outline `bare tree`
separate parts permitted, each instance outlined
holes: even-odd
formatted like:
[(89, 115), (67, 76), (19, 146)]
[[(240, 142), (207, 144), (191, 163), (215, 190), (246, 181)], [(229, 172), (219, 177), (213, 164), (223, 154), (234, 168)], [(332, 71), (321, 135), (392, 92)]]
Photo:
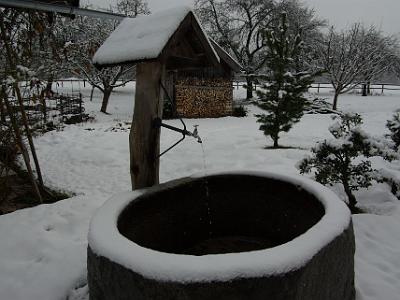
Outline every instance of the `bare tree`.
[(298, 33), (302, 27), (302, 39), (309, 45), (309, 37), (324, 23), (315, 17), (314, 11), (309, 9), (297, 0), (286, 0), (278, 2), (271, 0), (195, 0), (196, 11), (199, 16), (209, 35), (231, 54), (236, 57), (243, 67), (247, 83), (247, 99), (253, 98), (253, 87), (254, 77), (263, 69), (268, 58), (268, 50), (263, 31), (268, 30), (279, 23), (281, 12), (287, 12), (290, 27)]
[[(1, 87), (0, 93), (1, 101), (2, 120), (6, 121), (4, 114), (6, 114), (13, 132), (16, 144), (20, 150), (33, 188), (40, 202), (44, 201), (43, 200), (40, 189), (44, 190), (44, 186), (40, 167), (26, 113), (21, 90), (22, 84), (32, 87), (38, 87), (40, 84), (37, 78), (37, 73), (34, 68), (37, 68), (36, 60), (41, 57), (36, 54), (44, 54), (45, 56), (46, 51), (39, 51), (53, 47), (48, 40), (41, 39), (46, 27), (49, 26), (47, 15), (33, 12), (28, 13), (22, 10), (10, 9), (0, 9), (0, 47), (3, 58), (1, 61), (2, 65), (2, 72), (0, 73)], [(30, 161), (28, 149), (30, 149), (34, 162), (39, 185), (37, 184)], [(30, 89), (30, 96), (33, 98), (38, 98), (38, 94), (34, 93), (40, 89)], [(24, 141), (23, 136), (27, 137), (28, 147)], [(16, 101), (11, 102), (11, 98)]]
[(59, 24), (66, 30), (70, 36), (70, 40), (65, 45), (69, 67), (69, 71), (79, 77), (84, 78), (94, 87), (100, 90), (103, 94), (101, 112), (107, 113), (107, 108), (111, 94), (113, 89), (124, 85), (132, 79), (133, 66), (121, 66), (99, 69), (92, 63), (92, 58), (96, 51), (115, 28), (117, 26), (117, 22), (113, 20), (107, 20), (88, 17), (80, 17), (69, 22), (69, 24)]
[(366, 81), (371, 81), (388, 70), (392, 59), (396, 56), (392, 50), (394, 46), (394, 42), (393, 38), (384, 36), (381, 32), (377, 31), (375, 27), (365, 28), (360, 24), (356, 23), (349, 29), (344, 31), (338, 32), (331, 28), (322, 45), (321, 54), (322, 65), (329, 77), (331, 83), (335, 91), (333, 102), (333, 109), (336, 111), (339, 95), (347, 92)]
[(266, 46), (262, 32), (263, 29), (268, 28), (273, 19), (275, 4), (273, 0), (227, 0), (223, 1), (209, 0), (196, 0), (195, 5), (196, 11), (209, 34), (214, 39), (224, 48), (230, 51), (239, 61), (243, 66), (247, 82), (247, 99), (253, 98), (253, 77), (260, 69), (264, 65), (265, 59), (264, 51)]
[(362, 96), (366, 96), (370, 94), (370, 85), (372, 81), (377, 80), (385, 73), (392, 72), (396, 69), (396, 65), (399, 63), (400, 57), (398, 52), (399, 48), (398, 42), (396, 38), (392, 36), (386, 36), (381, 32), (373, 28), (372, 27), (369, 33), (370, 37), (367, 42), (368, 42), (368, 47), (373, 50), (375, 48), (379, 49), (378, 55), (382, 58), (380, 61), (378, 60), (376, 65), (366, 71), (366, 72), (363, 76), (364, 81), (362, 85)]
[(146, 15), (150, 14), (150, 10), (149, 10), (147, 1), (141, 0), (119, 0), (117, 3), (116, 8), (117, 12), (118, 12), (127, 16), (132, 17), (136, 17), (140, 15)]

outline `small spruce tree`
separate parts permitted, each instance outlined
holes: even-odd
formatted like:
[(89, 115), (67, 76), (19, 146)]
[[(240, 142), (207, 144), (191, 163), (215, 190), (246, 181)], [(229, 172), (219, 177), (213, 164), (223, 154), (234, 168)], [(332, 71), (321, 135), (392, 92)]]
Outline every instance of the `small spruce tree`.
[(282, 18), (280, 24), (275, 30), (269, 31), (265, 31), (265, 41), (269, 50), (266, 66), (269, 71), (269, 74), (258, 77), (265, 82), (257, 92), (259, 99), (256, 104), (267, 113), (255, 115), (257, 118), (257, 122), (262, 124), (260, 128), (266, 136), (270, 136), (274, 142), (273, 147), (279, 149), (279, 136), (280, 132), (288, 132), (303, 116), (307, 100), (302, 95), (307, 91), (317, 74), (299, 70), (302, 53), (302, 42), (300, 33), (295, 36), (289, 33), (286, 14), (282, 14)]
[(340, 117), (340, 121), (332, 125), (329, 129), (334, 138), (330, 140), (324, 140), (311, 149), (313, 155), (300, 161), (298, 167), (301, 174), (308, 173), (315, 170), (315, 180), (325, 185), (328, 184), (341, 183), (348, 198), (348, 204), (350, 209), (354, 214), (360, 211), (356, 208), (357, 201), (353, 191), (371, 186), (372, 180), (383, 181), (377, 170), (373, 169), (368, 158), (375, 156), (380, 156), (389, 161), (395, 159), (396, 155), (390, 149), (384, 141), (371, 137), (361, 129), (362, 119), (360, 115), (356, 114), (345, 114)]
[(389, 130), (390, 132), (389, 136), (392, 140), (394, 143), (394, 148), (397, 152), (399, 150), (400, 144), (400, 110), (396, 110), (391, 120), (388, 120), (386, 126)]

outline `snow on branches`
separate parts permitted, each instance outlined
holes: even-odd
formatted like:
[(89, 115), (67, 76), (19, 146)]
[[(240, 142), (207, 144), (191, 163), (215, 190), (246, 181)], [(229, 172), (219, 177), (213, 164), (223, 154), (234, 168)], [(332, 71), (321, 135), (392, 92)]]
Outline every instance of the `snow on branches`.
[(314, 74), (307, 72), (298, 70), (298, 62), (300, 59), (303, 42), (299, 34), (294, 35), (290, 34), (286, 14), (282, 14), (281, 19), (281, 23), (273, 30), (265, 29), (265, 38), (269, 51), (269, 58), (266, 63), (269, 70), (269, 74), (261, 77), (266, 81), (257, 92), (259, 99), (255, 104), (267, 113), (256, 115), (258, 123), (261, 123), (260, 130), (262, 130), (266, 136), (270, 136), (274, 143), (274, 149), (279, 147), (278, 141), (280, 132), (288, 132), (295, 123), (299, 122), (304, 113), (307, 100), (303, 95), (308, 89), (313, 81)]
[(299, 162), (298, 167), (302, 174), (315, 171), (315, 178), (319, 183), (331, 185), (337, 183), (341, 183), (348, 198), (349, 203), (349, 207), (353, 213), (359, 212), (356, 206), (357, 200), (352, 191), (371, 186), (373, 180), (381, 182), (383, 180), (381, 174), (371, 166), (371, 162), (368, 158), (379, 156), (386, 160), (391, 161), (399, 157), (391, 148), (392, 145), (386, 140), (373, 137), (368, 134), (361, 129), (362, 119), (359, 114), (347, 114), (333, 117), (338, 120), (329, 129), (334, 139), (324, 140), (311, 149), (312, 156), (306, 158)]
[(398, 45), (396, 39), (390, 36), (386, 36), (374, 27), (366, 28), (357, 22), (349, 29), (344, 31), (338, 32), (331, 28), (321, 45), (319, 56), (321, 61), (321, 66), (324, 68), (335, 91), (333, 109), (336, 110), (339, 95), (350, 91), (360, 84), (368, 82), (375, 79), (389, 69), (393, 60), (398, 60), (397, 51)]
[(93, 18), (84, 16), (80, 16), (72, 21), (67, 21), (58, 24), (65, 30), (65, 35), (70, 36), (70, 38), (64, 45), (67, 54), (68, 68), (70, 72), (80, 78), (86, 79), (93, 87), (98, 89), (103, 93), (103, 97), (101, 111), (106, 113), (109, 99), (113, 89), (123, 85), (133, 79), (133, 66), (118, 66), (99, 69), (94, 65), (92, 60), (93, 56), (96, 51), (116, 27), (119, 23), (114, 20)]

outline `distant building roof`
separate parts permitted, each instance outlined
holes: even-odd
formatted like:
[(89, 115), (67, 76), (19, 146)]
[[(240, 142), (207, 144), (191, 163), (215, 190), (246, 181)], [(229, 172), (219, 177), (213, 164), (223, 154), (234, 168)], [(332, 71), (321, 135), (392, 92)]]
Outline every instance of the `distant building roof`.
[(183, 21), (191, 14), (193, 18), (201, 30), (202, 37), (206, 42), (209, 52), (213, 56), (213, 60), (221, 61), (218, 55), (192, 10), (188, 7), (177, 7), (149, 15), (132, 18), (126, 18), (121, 23), (98, 50), (93, 58), (93, 62), (98, 65), (113, 65), (154, 59), (158, 58)]
[(213, 46), (220, 58), (222, 60), (233, 70), (236, 72), (240, 72), (243, 68), (239, 62), (234, 58), (216, 42), (212, 39), (210, 39), (211, 42)]

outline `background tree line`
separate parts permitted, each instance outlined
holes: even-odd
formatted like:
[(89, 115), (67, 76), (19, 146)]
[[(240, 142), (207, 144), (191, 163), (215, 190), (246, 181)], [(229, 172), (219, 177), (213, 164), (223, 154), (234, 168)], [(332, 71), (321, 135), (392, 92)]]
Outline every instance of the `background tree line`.
[(219, 43), (242, 64), (247, 84), (247, 99), (253, 98), (253, 83), (259, 76), (269, 72), (268, 61), (271, 57), (271, 50), (267, 42), (265, 31), (273, 31), (278, 25), (281, 14), (286, 12), (289, 32), (293, 34), (299, 34), (304, 44), (296, 62), (298, 70), (317, 71), (322, 71), (323, 76), (333, 85), (334, 90), (333, 109), (337, 109), (339, 95), (347, 92), (364, 83), (364, 96), (368, 91), (369, 84), (375, 80), (379, 80), (382, 75), (389, 72), (398, 77), (400, 64), (399, 45), (395, 37), (387, 35), (374, 26), (366, 27), (359, 22), (347, 29), (338, 31), (333, 27), (327, 28), (327, 22), (319, 18), (314, 11), (298, 0), (285, 0), (281, 1), (267, 0), (196, 0), (195, 5), (197, 13), (210, 36)]
[[(339, 96), (359, 85), (364, 83), (364, 95), (368, 93), (369, 83), (377, 80), (385, 73), (399, 74), (400, 66), (398, 41), (392, 36), (386, 35), (373, 26), (367, 28), (361, 24), (355, 24), (348, 29), (340, 31), (327, 27), (327, 22), (316, 15), (315, 11), (298, 0), (195, 0), (195, 10), (210, 37), (218, 43), (242, 64), (246, 84), (248, 100), (254, 97), (254, 83), (259, 75), (264, 75), (269, 72), (268, 61), (272, 56), (264, 33), (278, 26), (282, 12), (287, 15), (288, 29), (291, 34), (299, 34), (303, 42), (302, 52), (298, 57), (296, 64), (298, 70), (323, 70), (325, 79), (331, 82), (335, 91), (332, 109), (336, 109)], [(63, 16), (36, 13), (43, 16), (40, 23), (33, 18), (27, 18), (25, 26), (17, 28), (34, 27), (42, 27), (42, 31), (32, 43), (36, 46), (29, 48), (32, 54), (30, 68), (45, 86), (45, 92), (48, 93), (54, 80), (66, 75), (72, 75), (86, 80), (104, 94), (101, 109), (105, 114), (112, 90), (134, 77), (134, 66), (97, 69), (92, 63), (91, 58), (99, 47), (118, 24), (116, 20), (77, 16), (73, 19)], [(150, 13), (146, 0), (119, 0), (115, 6), (108, 9), (132, 17)], [(29, 16), (35, 13), (13, 10)], [(2, 56), (0, 64), (4, 65), (6, 56)], [(53, 47), (36, 47), (46, 43)], [(8, 9), (1, 9), (1, 15), (5, 13)]]

